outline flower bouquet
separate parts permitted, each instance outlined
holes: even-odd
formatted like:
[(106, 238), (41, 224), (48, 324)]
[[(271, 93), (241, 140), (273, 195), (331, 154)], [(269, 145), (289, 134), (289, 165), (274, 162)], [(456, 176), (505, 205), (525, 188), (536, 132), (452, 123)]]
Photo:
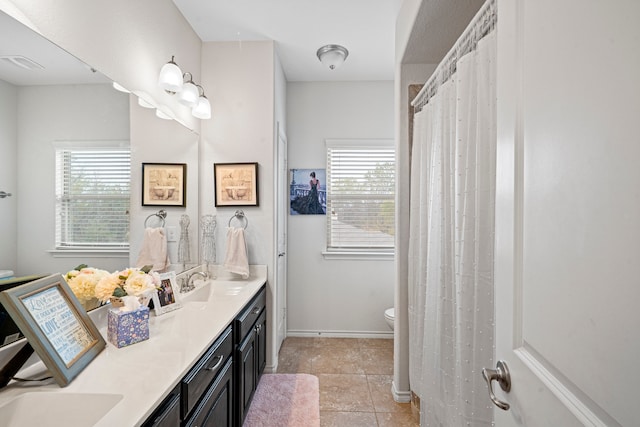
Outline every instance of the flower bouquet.
[(124, 270), (115, 272), (102, 277), (95, 287), (95, 296), (103, 302), (111, 301), (112, 305), (120, 307), (127, 298), (136, 298), (143, 307), (147, 305), (153, 293), (159, 288), (160, 282), (158, 274), (150, 271), (151, 266), (146, 266), (142, 268), (128, 268)]
[(150, 271), (152, 266), (146, 266), (142, 268), (130, 268), (112, 273), (107, 271), (89, 267), (84, 263), (74, 269), (67, 272), (64, 276), (66, 281), (82, 305), (88, 310), (110, 301), (115, 306), (122, 306), (128, 298), (135, 298), (142, 305), (146, 306), (154, 292), (159, 288), (160, 282), (158, 274)]
[(85, 308), (87, 310), (98, 307), (101, 302), (96, 298), (95, 289), (100, 280), (109, 275), (108, 271), (89, 267), (85, 264), (82, 264), (67, 272), (64, 276), (64, 279), (80, 302)]

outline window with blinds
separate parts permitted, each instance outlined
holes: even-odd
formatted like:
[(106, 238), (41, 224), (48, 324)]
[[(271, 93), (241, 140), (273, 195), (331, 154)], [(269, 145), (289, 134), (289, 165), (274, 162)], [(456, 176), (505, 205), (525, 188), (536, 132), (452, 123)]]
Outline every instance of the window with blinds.
[(130, 147), (113, 144), (117, 146), (75, 148), (67, 147), (56, 147), (56, 249), (128, 249), (130, 186)]
[(391, 140), (327, 140), (327, 251), (371, 251), (390, 252), (394, 247), (395, 223), (395, 149)]

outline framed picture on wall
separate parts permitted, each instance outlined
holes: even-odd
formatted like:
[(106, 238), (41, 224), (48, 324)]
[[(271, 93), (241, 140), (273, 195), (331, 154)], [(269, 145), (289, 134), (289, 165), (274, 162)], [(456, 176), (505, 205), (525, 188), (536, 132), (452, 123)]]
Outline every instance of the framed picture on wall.
[(326, 215), (326, 169), (291, 169), (290, 194), (290, 215)]
[(184, 163), (142, 163), (142, 206), (186, 206), (186, 179), (187, 165)]
[(234, 206), (259, 206), (258, 179), (258, 163), (214, 163), (215, 199), (215, 207)]

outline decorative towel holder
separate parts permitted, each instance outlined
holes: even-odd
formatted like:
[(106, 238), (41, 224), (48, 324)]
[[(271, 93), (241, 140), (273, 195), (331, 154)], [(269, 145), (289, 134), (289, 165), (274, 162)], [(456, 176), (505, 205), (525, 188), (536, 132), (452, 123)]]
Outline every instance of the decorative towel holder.
[(243, 230), (244, 229), (246, 229), (248, 225), (248, 220), (245, 214), (242, 210), (236, 210), (233, 216), (229, 219), (228, 226), (231, 227), (231, 223), (234, 218), (238, 220), (240, 223), (244, 222)]
[(165, 225), (165, 219), (167, 215), (167, 212), (163, 209), (162, 209), (157, 212), (148, 216), (145, 220), (144, 224), (145, 228), (147, 228), (149, 219), (156, 217), (158, 218), (160, 223), (160, 227), (164, 227)]

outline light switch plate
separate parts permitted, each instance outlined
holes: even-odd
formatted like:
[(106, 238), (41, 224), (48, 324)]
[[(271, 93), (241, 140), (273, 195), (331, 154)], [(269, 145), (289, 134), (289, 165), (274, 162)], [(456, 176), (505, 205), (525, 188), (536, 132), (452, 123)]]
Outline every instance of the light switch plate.
[(167, 240), (169, 242), (176, 242), (177, 240), (177, 227), (175, 226), (168, 226), (167, 228), (166, 226)]

